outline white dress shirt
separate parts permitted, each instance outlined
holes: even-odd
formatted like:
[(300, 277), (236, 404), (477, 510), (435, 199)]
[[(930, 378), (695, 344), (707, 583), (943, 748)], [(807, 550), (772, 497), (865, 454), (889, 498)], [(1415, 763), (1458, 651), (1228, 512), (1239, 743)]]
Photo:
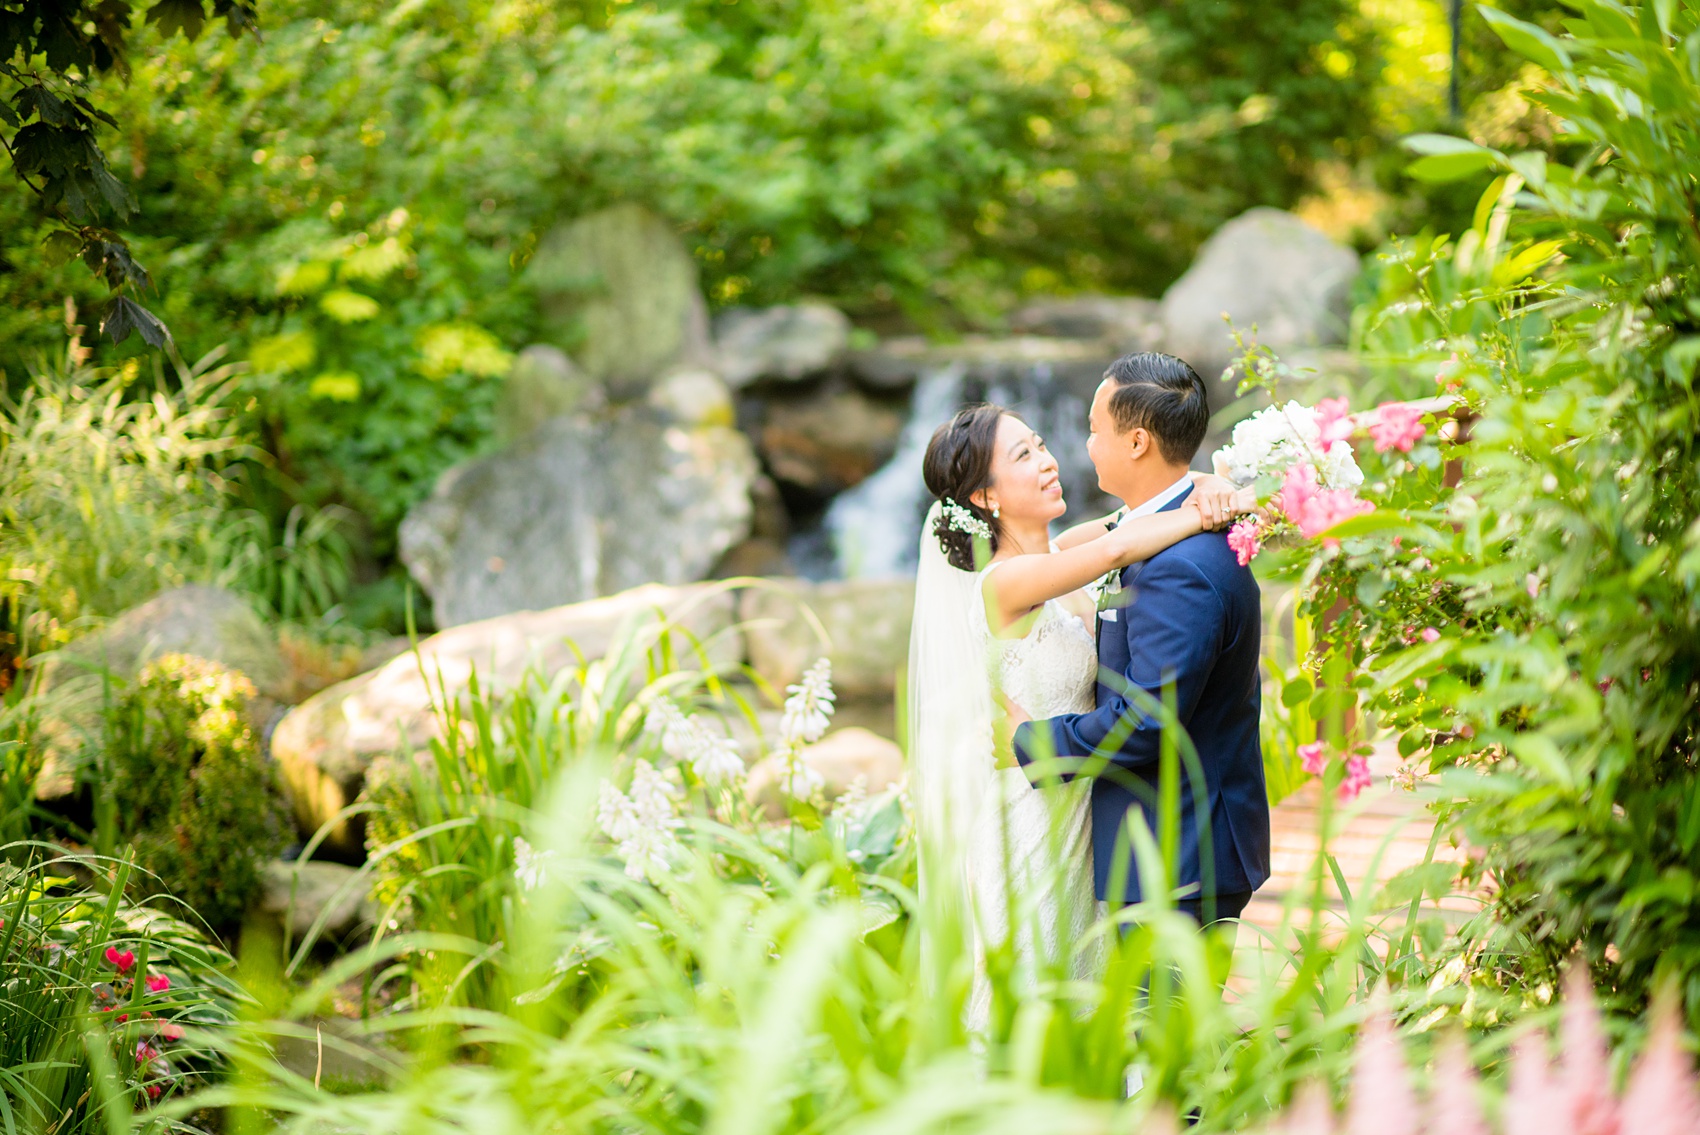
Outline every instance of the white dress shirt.
[(1154, 514), (1181, 495), (1186, 490), (1192, 487), (1192, 474), (1190, 470), (1176, 482), (1139, 505), (1127, 510), (1117, 522), (1117, 526), (1132, 518)]
[[(1158, 511), (1181, 495), (1192, 486), (1192, 475), (1190, 470), (1172, 485), (1156, 494), (1138, 506), (1127, 510), (1116, 522), (1116, 527), (1135, 517), (1150, 515)], [(1099, 611), (1099, 615), (1102, 620), (1112, 622), (1119, 621), (1116, 608), (1112, 606)]]

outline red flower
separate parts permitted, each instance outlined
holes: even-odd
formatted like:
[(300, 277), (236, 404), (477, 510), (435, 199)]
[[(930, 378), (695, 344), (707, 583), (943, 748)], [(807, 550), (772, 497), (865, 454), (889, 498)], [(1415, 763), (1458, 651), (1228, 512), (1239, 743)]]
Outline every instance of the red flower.
[(157, 1099), (160, 1097), (162, 1090), (158, 1084), (148, 1084), (146, 1090), (150, 1099)]
[(128, 1014), (119, 1014), (116, 1019), (120, 1023), (125, 1023), (128, 1019)]
[(179, 1025), (168, 1023), (159, 1027), (158, 1036), (162, 1039), (168, 1041), (173, 1041), (180, 1040), (184, 1034), (183, 1030)]
[(128, 950), (121, 951), (110, 945), (105, 952), (106, 960), (117, 968), (120, 974), (128, 973), (134, 967), (135, 961), (135, 956), (133, 952)]
[(165, 975), (149, 975), (146, 979), (146, 985), (149, 991), (159, 993), (168, 990), (171, 986), (171, 979)]

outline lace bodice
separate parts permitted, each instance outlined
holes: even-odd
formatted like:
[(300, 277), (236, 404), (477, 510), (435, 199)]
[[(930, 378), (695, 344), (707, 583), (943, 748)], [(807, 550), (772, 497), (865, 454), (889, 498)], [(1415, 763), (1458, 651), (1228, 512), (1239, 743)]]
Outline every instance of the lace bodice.
[(993, 637), (981, 604), (979, 624), (990, 644), (995, 665), (993, 677), (999, 689), (1035, 719), (1093, 710), (1098, 665), (1094, 639), (1083, 623), (1056, 600), (1047, 601), (1027, 635), (1017, 639)]

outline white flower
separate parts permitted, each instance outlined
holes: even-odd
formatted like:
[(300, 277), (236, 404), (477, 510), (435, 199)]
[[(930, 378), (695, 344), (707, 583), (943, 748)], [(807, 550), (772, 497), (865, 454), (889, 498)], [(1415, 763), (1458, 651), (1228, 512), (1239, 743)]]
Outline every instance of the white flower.
[(683, 794), (679, 785), (665, 774), (658, 771), (646, 760), (635, 761), (630, 796), (641, 825), (671, 829), (679, 825), (677, 804)]
[(515, 864), (515, 875), (525, 891), (530, 891), (542, 885), (546, 878), (550, 862), (556, 858), (556, 852), (552, 849), (537, 852), (523, 837), (515, 837), (513, 841)]
[(660, 746), (672, 759), (690, 764), (694, 774), (705, 784), (733, 783), (745, 774), (745, 766), (734, 742), (703, 724), (697, 716), (685, 716), (671, 700), (662, 699), (653, 706), (646, 720), (645, 731), (658, 737)]
[(606, 836), (612, 841), (619, 843), (631, 838), (639, 825), (636, 807), (630, 799), (609, 781), (603, 780), (600, 785), (597, 815), (598, 825)]
[(825, 787), (825, 779), (819, 772), (793, 754), (786, 761), (784, 774), (780, 782), (781, 791), (792, 798), (805, 801), (811, 799), (817, 792)]
[(676, 760), (683, 759), (686, 740), (691, 730), (691, 722), (671, 699), (659, 698), (651, 707), (645, 719), (644, 733), (656, 738), (661, 749)]
[(1362, 485), (1364, 477), (1356, 462), (1350, 441), (1335, 440), (1324, 451), (1314, 409), (1294, 401), (1262, 409), (1235, 426), (1230, 444), (1214, 455), (1230, 480), (1245, 486), (1263, 475), (1282, 475), (1290, 466), (1309, 461), (1317, 467), (1321, 488), (1350, 489)]
[(681, 848), (673, 832), (682, 822), (678, 814), (678, 801), (682, 795), (680, 787), (645, 760), (635, 762), (630, 796), (605, 779), (600, 786), (598, 805), (598, 825), (616, 846), (616, 853), (625, 863), (626, 874), (634, 879), (651, 878), (666, 870)]
[(809, 744), (819, 740), (830, 724), (829, 719), (834, 710), (835, 695), (831, 683), (829, 659), (822, 658), (806, 671), (800, 683), (789, 687), (780, 726), (781, 737), (785, 744), (794, 748), (801, 744)]
[(734, 742), (729, 738), (721, 737), (702, 731), (690, 758), (691, 767), (696, 776), (706, 784), (721, 784), (734, 783), (744, 776), (746, 769)]

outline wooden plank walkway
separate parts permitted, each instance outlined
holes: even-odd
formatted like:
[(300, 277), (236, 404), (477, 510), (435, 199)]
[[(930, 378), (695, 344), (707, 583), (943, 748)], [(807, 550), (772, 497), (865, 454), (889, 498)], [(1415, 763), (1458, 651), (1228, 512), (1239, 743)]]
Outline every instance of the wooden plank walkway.
[[(1384, 883), (1401, 871), (1424, 862), (1436, 825), (1427, 805), (1431, 793), (1392, 786), (1389, 779), (1401, 763), (1391, 742), (1378, 747), (1369, 764), (1376, 781), (1351, 803), (1333, 809), (1334, 832), (1327, 843), (1354, 898), (1366, 887)], [(1246, 923), (1238, 933), (1237, 946), (1244, 948), (1268, 941), (1262, 931), (1274, 936), (1281, 928), (1285, 903), (1293, 896), (1302, 908), (1315, 886), (1316, 861), (1322, 848), (1323, 805), (1321, 782), (1310, 780), (1272, 810), (1272, 877), (1257, 893), (1243, 916)], [(1458, 895), (1441, 899), (1439, 909), (1452, 918), (1461, 918), (1479, 909), (1479, 899)], [(1346, 904), (1325, 862), (1323, 892), (1328, 908), (1343, 915)], [(1467, 852), (1443, 837), (1434, 849), (1435, 861), (1462, 863)], [(1392, 916), (1404, 920), (1403, 909)]]

